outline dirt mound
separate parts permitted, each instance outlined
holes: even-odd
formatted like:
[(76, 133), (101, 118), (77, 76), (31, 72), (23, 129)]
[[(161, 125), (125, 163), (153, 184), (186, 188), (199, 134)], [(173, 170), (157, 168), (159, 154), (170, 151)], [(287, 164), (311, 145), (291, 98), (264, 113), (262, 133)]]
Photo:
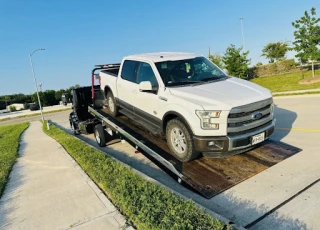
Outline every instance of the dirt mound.
[(315, 83), (320, 82), (320, 76), (317, 76), (313, 78), (312, 77), (310, 78), (303, 79), (299, 81), (299, 84), (311, 84)]

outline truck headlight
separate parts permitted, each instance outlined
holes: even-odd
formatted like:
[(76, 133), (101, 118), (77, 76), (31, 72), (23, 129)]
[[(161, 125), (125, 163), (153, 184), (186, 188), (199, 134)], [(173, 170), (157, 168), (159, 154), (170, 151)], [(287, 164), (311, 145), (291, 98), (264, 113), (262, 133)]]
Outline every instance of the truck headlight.
[(201, 124), (201, 128), (206, 129), (219, 129), (219, 125), (216, 121), (215, 118), (219, 118), (221, 111), (206, 111), (196, 110), (196, 115), (200, 118)]
[(270, 113), (272, 117), (273, 120), (274, 114), (274, 104), (273, 102), (270, 106)]

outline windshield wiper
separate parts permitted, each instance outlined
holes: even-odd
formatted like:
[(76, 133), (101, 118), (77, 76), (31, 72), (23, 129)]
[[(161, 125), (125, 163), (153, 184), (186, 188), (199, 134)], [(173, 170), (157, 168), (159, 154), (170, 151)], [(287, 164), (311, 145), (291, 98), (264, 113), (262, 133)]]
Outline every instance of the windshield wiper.
[(176, 82), (168, 83), (168, 86), (175, 86), (184, 85), (196, 83), (201, 83), (201, 81), (179, 81), (181, 82)]
[(213, 81), (217, 81), (222, 79), (225, 77), (217, 77), (219, 78), (213, 77), (215, 78), (211, 77), (209, 78), (205, 78), (200, 81), (204, 82)]

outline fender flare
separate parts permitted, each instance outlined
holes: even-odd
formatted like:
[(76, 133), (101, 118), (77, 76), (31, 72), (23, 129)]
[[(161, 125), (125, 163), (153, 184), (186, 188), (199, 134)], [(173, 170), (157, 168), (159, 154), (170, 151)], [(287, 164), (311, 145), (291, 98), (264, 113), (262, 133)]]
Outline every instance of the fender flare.
[(187, 127), (192, 133), (193, 134), (194, 134), (194, 130), (193, 130), (191, 125), (190, 124), (185, 118), (183, 115), (178, 112), (174, 111), (169, 111), (165, 113), (162, 119), (163, 123), (162, 126), (164, 127), (162, 127), (164, 134), (165, 132), (166, 125), (167, 123), (166, 118), (171, 115), (173, 115), (177, 117), (183, 121), (181, 122), (184, 122), (187, 126)]

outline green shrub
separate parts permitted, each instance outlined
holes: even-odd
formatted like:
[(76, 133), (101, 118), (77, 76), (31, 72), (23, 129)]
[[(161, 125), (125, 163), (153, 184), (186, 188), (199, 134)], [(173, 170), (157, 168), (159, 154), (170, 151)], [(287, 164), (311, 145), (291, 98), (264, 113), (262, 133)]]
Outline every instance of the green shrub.
[[(128, 218), (138, 229), (212, 229), (223, 229), (224, 225), (219, 221), (213, 218), (208, 214), (198, 208), (195, 203), (189, 200), (187, 201), (175, 195), (163, 187), (152, 183), (146, 180), (118, 162), (115, 161), (101, 152), (76, 139), (72, 136), (52, 125), (49, 131), (47, 130), (45, 121), (43, 128), (44, 132), (58, 141), (66, 150), (78, 163), (81, 167), (110, 198), (113, 202)], [(232, 227), (226, 226), (230, 229)]]
[(18, 150), (20, 138), (20, 136), (24, 130), (28, 127), (29, 123), (21, 123), (19, 124), (10, 125), (4, 126), (0, 126), (0, 197), (1, 197), (10, 172), (14, 163), (15, 163), (16, 159), (18, 156)]
[(14, 106), (9, 106), (10, 113), (11, 112), (17, 111), (16, 107)]

